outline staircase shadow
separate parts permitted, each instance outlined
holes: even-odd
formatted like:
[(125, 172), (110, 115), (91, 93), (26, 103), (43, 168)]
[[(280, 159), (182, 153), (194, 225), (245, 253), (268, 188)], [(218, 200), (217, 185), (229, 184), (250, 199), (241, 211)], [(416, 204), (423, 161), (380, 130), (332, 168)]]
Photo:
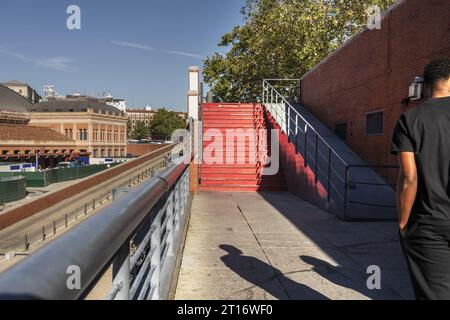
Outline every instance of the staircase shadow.
[(269, 294), (279, 300), (284, 300), (293, 299), (288, 292), (295, 292), (295, 300), (330, 300), (326, 296), (304, 284), (298, 283), (285, 276), (280, 270), (255, 257), (244, 255), (242, 251), (234, 246), (223, 244), (218, 247), (227, 252), (227, 255), (221, 257), (221, 259), (227, 267), (233, 271), (245, 280), (262, 289)]

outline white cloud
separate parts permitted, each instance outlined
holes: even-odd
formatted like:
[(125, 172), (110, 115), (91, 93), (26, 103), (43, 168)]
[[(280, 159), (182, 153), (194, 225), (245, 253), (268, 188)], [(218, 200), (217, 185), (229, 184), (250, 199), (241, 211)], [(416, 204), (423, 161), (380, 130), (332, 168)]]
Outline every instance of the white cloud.
[(177, 51), (166, 51), (166, 53), (174, 54), (184, 56), (195, 58), (201, 59), (205, 58), (203, 56), (196, 54), (183, 52)]
[(7, 50), (0, 46), (0, 54), (1, 54), (13, 57), (25, 62), (32, 63), (35, 67), (51, 69), (53, 70), (67, 72), (72, 72), (78, 69), (73, 63), (72, 59), (65, 57), (57, 57), (43, 58), (37, 59), (29, 57), (23, 54), (14, 52)]
[(120, 46), (138, 49), (150, 51), (161, 52), (165, 53), (172, 54), (189, 57), (199, 59), (203, 59), (204, 57), (200, 55), (192, 53), (177, 51), (164, 51), (158, 50), (148, 46), (142, 44), (130, 42), (122, 41), (111, 41), (112, 44)]
[(154, 51), (155, 50), (151, 47), (144, 45), (136, 43), (121, 41), (111, 41), (112, 44), (120, 46), (133, 48), (138, 49), (146, 50), (150, 51)]

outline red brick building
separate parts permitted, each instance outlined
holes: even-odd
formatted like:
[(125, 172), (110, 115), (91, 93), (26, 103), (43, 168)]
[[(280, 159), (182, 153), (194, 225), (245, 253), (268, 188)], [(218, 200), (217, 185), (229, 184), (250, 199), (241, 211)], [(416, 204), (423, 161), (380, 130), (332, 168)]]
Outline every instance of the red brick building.
[(408, 96), (408, 88), (415, 76), (422, 75), (425, 65), (433, 58), (446, 55), (450, 57), (450, 0), (400, 0), (384, 13), (381, 22), (381, 29), (365, 30), (355, 36), (330, 56), (303, 77), (301, 83), (301, 101), (317, 118), (344, 138), (350, 147), (371, 165), (381, 165), (396, 164), (396, 158), (389, 154), (390, 143), (394, 126), (402, 112), (418, 104), (413, 102), (407, 107), (402, 105), (401, 101)]

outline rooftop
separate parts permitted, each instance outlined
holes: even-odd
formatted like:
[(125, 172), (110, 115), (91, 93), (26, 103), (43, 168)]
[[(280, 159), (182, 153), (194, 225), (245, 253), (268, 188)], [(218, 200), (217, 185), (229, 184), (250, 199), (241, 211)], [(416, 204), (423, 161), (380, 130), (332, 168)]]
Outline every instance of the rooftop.
[(21, 113), (27, 113), (31, 109), (33, 105), (28, 100), (12, 90), (3, 85), (0, 84), (0, 112), (3, 111)]
[(32, 112), (86, 112), (87, 109), (93, 109), (97, 111), (105, 112), (106, 111), (110, 113), (120, 114), (120, 111), (116, 108), (100, 102), (91, 100), (54, 100), (42, 102), (33, 105)]
[(8, 140), (25, 141), (41, 141), (64, 142), (68, 142), (73, 141), (62, 134), (48, 128), (31, 126), (23, 125), (0, 124), (0, 136), (2, 141)]
[(8, 81), (4, 83), (2, 84), (6, 86), (12, 85), (10, 86), (30, 86), (26, 83), (24, 83), (20, 81), (16, 80), (10, 80), (12, 81)]

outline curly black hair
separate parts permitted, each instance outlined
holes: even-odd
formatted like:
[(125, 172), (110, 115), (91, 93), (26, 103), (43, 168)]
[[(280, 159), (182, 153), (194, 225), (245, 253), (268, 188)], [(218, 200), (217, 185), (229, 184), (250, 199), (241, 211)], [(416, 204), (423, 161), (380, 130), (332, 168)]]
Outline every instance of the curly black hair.
[(425, 67), (424, 76), (424, 80), (427, 85), (434, 86), (437, 81), (444, 80), (448, 80), (450, 77), (450, 57), (442, 57), (433, 60)]

